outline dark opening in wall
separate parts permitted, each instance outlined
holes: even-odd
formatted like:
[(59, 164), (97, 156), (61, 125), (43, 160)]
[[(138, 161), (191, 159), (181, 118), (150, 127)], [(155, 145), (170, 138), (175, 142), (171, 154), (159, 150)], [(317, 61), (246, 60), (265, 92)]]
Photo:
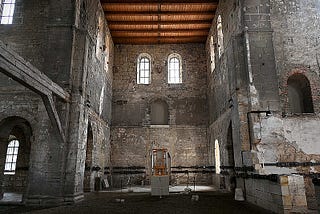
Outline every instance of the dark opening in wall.
[(85, 170), (84, 175), (83, 188), (85, 192), (89, 192), (93, 190), (91, 183), (92, 183), (91, 179), (92, 169), (92, 160), (93, 142), (93, 134), (92, 129), (90, 124), (88, 125), (87, 134), (87, 138), (86, 153)]
[(232, 124), (230, 123), (228, 128), (227, 141), (227, 147), (228, 161), (228, 165), (233, 167), (235, 166), (234, 155), (233, 143), (232, 130)]
[(287, 82), (288, 86), (288, 93), (289, 111), (292, 113), (314, 113), (313, 103), (312, 98), (310, 84), (307, 78), (302, 74), (293, 74), (295, 75), (290, 76)]
[(155, 100), (151, 105), (151, 124), (154, 125), (168, 125), (168, 105), (165, 101), (161, 100)]

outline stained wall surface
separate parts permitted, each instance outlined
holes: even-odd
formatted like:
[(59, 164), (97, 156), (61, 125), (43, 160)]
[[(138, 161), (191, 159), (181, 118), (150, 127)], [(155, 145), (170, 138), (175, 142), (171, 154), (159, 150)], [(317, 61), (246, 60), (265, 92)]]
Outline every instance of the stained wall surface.
[[(149, 182), (151, 159), (151, 149), (164, 148), (168, 149), (171, 156), (171, 166), (176, 168), (172, 175), (172, 182), (186, 182), (187, 175), (181, 169), (195, 172), (190, 177), (196, 176), (199, 181), (206, 180), (206, 173), (202, 176), (197, 166), (208, 166), (207, 155), (207, 130), (208, 116), (206, 92), (206, 59), (203, 44), (185, 44), (181, 45), (161, 45), (153, 46), (115, 45), (115, 54), (113, 87), (112, 140), (112, 153), (111, 157), (114, 170), (114, 177), (113, 182), (119, 184), (119, 179), (127, 179), (121, 173), (125, 171), (134, 178), (136, 183)], [(147, 85), (137, 84), (137, 62), (138, 56), (143, 53), (148, 53), (151, 58), (151, 83)], [(168, 84), (168, 56), (173, 53), (180, 54), (182, 61), (182, 84)], [(151, 106), (153, 101), (162, 100), (168, 104), (168, 124), (160, 125), (154, 125), (151, 121)], [(138, 175), (128, 171), (128, 167), (134, 170)]]
[[(16, 1), (13, 25), (0, 25), (1, 40), (11, 49), (26, 60), (26, 64), (30, 63), (71, 95), (71, 100), (65, 101), (54, 98), (55, 104), (67, 141), (62, 143), (59, 139), (46, 112), (46, 108), (39, 95), (25, 88), (11, 79), (1, 74), (0, 82), (1, 100), (1, 121), (5, 126), (7, 118), (16, 117), (25, 119), (30, 125), (32, 132), (30, 139), (30, 155), (26, 158), (26, 166), (22, 167), (27, 177), (24, 181), (24, 201), (30, 205), (72, 203), (81, 199), (83, 195), (84, 171), (88, 171), (90, 191), (101, 188), (105, 167), (110, 165), (110, 132), (112, 85), (113, 42), (105, 22), (104, 15), (99, 1), (62, 1), (58, 2)], [(92, 128), (93, 144), (90, 149), (91, 166), (85, 166), (87, 143), (87, 132), (89, 124)], [(17, 186), (13, 177), (5, 178), (0, 179), (10, 185)], [(1, 147), (1, 161), (5, 160), (6, 148)], [(9, 140), (1, 138), (1, 142)]]

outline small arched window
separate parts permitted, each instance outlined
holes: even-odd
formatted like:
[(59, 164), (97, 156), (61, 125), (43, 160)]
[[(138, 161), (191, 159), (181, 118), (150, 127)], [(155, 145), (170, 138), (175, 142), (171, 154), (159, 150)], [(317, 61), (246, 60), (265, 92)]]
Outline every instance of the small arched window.
[(9, 174), (13, 175), (15, 174), (17, 158), (18, 157), (19, 141), (16, 139), (9, 141), (9, 143), (7, 149), (5, 165), (5, 169), (4, 174)]
[(13, 22), (13, 18), (15, 7), (15, 0), (0, 0), (0, 18), (1, 24), (12, 24)]
[(155, 100), (151, 105), (151, 124), (154, 125), (168, 125), (169, 116), (168, 115), (168, 105), (165, 101), (161, 100)]
[(291, 113), (314, 113), (313, 103), (311, 91), (310, 84), (307, 78), (302, 74), (293, 74), (295, 75), (290, 76), (287, 82), (288, 86), (288, 93), (289, 109)]
[(138, 57), (137, 68), (137, 83), (140, 84), (150, 84), (151, 70), (151, 65), (150, 61), (151, 57), (147, 54), (142, 54)]
[(217, 21), (217, 29), (218, 45), (218, 50), (219, 58), (220, 58), (223, 52), (224, 45), (223, 44), (223, 37), (222, 22), (221, 15), (219, 15)]
[(212, 73), (215, 68), (215, 53), (214, 40), (212, 35), (210, 38), (210, 51), (211, 67), (211, 71)]
[(215, 143), (215, 164), (216, 174), (220, 174), (221, 172), (220, 165), (221, 167), (220, 156), (220, 149), (218, 140), (216, 138)]
[(178, 54), (170, 54), (168, 58), (168, 83), (171, 84), (182, 83), (182, 73), (181, 56)]

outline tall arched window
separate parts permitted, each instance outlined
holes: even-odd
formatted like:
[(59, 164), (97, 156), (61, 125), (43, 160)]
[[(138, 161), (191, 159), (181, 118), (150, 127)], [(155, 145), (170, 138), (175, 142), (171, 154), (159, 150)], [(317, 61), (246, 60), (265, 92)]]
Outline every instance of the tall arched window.
[(221, 172), (220, 165), (221, 167), (220, 156), (220, 149), (218, 140), (216, 138), (215, 143), (215, 164), (216, 174), (220, 174)]
[(0, 18), (1, 24), (12, 24), (13, 20), (14, 11), (15, 7), (15, 0), (0, 0)]
[(313, 113), (314, 111), (312, 97), (311, 91), (310, 84), (307, 78), (302, 74), (295, 74), (291, 76), (290, 76), (287, 82), (288, 86), (288, 93), (289, 109), (291, 113)]
[(150, 61), (151, 57), (147, 54), (142, 54), (138, 57), (137, 66), (137, 83), (140, 84), (150, 84), (151, 72), (151, 63)]
[(97, 34), (96, 43), (96, 57), (99, 59), (101, 59), (102, 54), (103, 50), (103, 26), (104, 28), (103, 18), (100, 16), (99, 15), (98, 22)]
[(223, 47), (224, 49), (223, 42), (223, 37), (222, 22), (221, 15), (219, 15), (217, 21), (217, 29), (218, 45), (218, 50), (219, 58), (220, 58), (223, 52)]
[(178, 54), (170, 54), (168, 58), (168, 82), (169, 84), (182, 83), (182, 73), (181, 56)]
[(17, 158), (18, 157), (19, 141), (15, 139), (9, 142), (7, 149), (5, 165), (5, 169), (4, 174), (11, 174), (11, 175), (15, 174)]
[(210, 51), (211, 67), (211, 71), (212, 73), (215, 68), (215, 53), (214, 40), (212, 35), (210, 38)]

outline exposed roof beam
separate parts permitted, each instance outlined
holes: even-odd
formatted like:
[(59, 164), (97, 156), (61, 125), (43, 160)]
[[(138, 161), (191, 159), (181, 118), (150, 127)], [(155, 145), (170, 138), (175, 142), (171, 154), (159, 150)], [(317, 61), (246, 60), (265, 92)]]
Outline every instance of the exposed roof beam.
[(112, 36), (115, 43), (119, 44), (123, 43), (128, 44), (144, 44), (179, 43), (205, 42), (218, 6), (219, 0), (139, 0), (100, 0), (102, 6), (104, 10), (108, 25)]
[[(100, 0), (100, 1), (102, 4), (107, 3), (115, 3), (119, 4), (123, 3), (127, 4), (144, 3), (144, 4), (149, 3), (147, 4), (154, 3), (159, 3), (159, 0)], [(219, 0), (188, 0), (186, 3), (186, 0), (161, 0), (161, 3), (185, 3), (183, 4), (190, 3), (199, 3), (203, 4), (206, 3), (215, 3), (217, 4)]]
[(211, 16), (215, 14), (214, 10), (210, 11), (193, 11), (181, 11), (182, 10), (178, 11), (137, 11), (111, 11), (104, 14), (107, 16), (119, 15), (124, 16), (139, 16), (158, 15), (165, 15), (174, 16), (172, 15), (181, 16), (191, 15), (198, 16), (209, 15)]
[(59, 137), (62, 142), (66, 142), (66, 137), (58, 114), (52, 96), (56, 95), (64, 100), (68, 102), (71, 98), (70, 94), (49, 78), (47, 76), (25, 60), (1, 41), (0, 42), (0, 71), (9, 77), (10, 77), (22, 85), (38, 94), (42, 97), (44, 103), (49, 117), (54, 128)]
[(176, 43), (201, 43), (205, 42), (207, 37), (205, 36), (196, 37), (192, 37), (188, 36), (189, 37), (163, 37), (159, 38), (153, 37), (154, 38), (148, 37), (139, 37), (135, 38), (125, 37), (118, 37), (113, 39), (115, 44), (162, 44), (171, 43), (169, 44)]
[(159, 25), (161, 30), (198, 30), (209, 29), (211, 26), (211, 22), (194, 21), (190, 21), (188, 22), (166, 22), (168, 23), (162, 22), (114, 22), (110, 22), (109, 21), (108, 26), (111, 31), (130, 30), (152, 30), (159, 29)]
[(187, 25), (191, 24), (196, 25), (203, 24), (211, 26), (211, 21), (194, 21), (190, 20), (192, 21), (138, 21), (134, 22), (120, 21), (109, 21), (108, 24), (109, 28), (110, 26), (119, 25), (133, 25), (131, 26), (140, 25), (159, 25), (157, 24), (166, 25)]
[(112, 32), (112, 36), (113, 38), (120, 37), (161, 37), (169, 36), (176, 37), (197, 36), (204, 36), (208, 35), (209, 31), (210, 30), (198, 30), (194, 31), (186, 30), (169, 30), (171, 31), (165, 30), (141, 30), (137, 31), (114, 31)]
[[(209, 21), (207, 20), (212, 20), (214, 17), (214, 13), (187, 13), (189, 14), (183, 13), (185, 14), (179, 13), (172, 13), (162, 14), (160, 13), (160, 20), (163, 21), (180, 21), (178, 20), (189, 21), (195, 20), (197, 21), (204, 20)], [(107, 14), (105, 15), (108, 21), (125, 21), (129, 22), (144, 21), (157, 21), (159, 17), (159, 15), (157, 14), (147, 14), (149, 15), (130, 13), (128, 13), (124, 14)]]
[(191, 3), (187, 2), (187, 3), (147, 3), (149, 4), (143, 3), (130, 3), (126, 4), (112, 3), (106, 3), (102, 4), (103, 10), (107, 13), (116, 11), (125, 12), (144, 12), (142, 11), (149, 12), (156, 12), (160, 10), (166, 12), (192, 11), (194, 12), (211, 11), (215, 11), (217, 8), (217, 3)]

